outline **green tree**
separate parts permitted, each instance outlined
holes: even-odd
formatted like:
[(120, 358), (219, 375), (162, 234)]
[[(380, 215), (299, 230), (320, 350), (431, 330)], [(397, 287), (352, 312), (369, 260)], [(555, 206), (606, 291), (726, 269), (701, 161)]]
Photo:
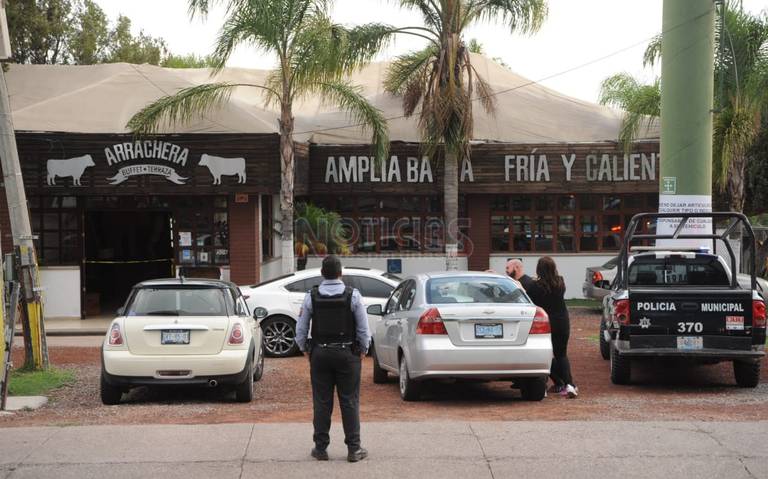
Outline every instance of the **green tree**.
[(389, 92), (402, 97), (404, 114), (408, 117), (418, 114), (418, 123), (425, 152), (433, 158), (439, 147), (443, 149), (444, 189), (444, 215), (446, 239), (446, 252), (449, 258), (448, 268), (456, 267), (454, 259), (458, 246), (458, 168), (462, 161), (471, 157), (469, 143), (473, 136), (473, 105), (477, 100), (486, 112), (493, 113), (495, 109), (495, 99), (490, 87), (472, 65), (469, 49), (463, 38), (465, 30), (475, 22), (499, 20), (513, 32), (533, 33), (542, 25), (547, 13), (546, 0), (399, 0), (400, 5), (417, 11), (422, 17), (424, 25), (401, 30), (402, 33), (417, 35), (429, 40), (424, 49), (400, 56), (393, 63), (386, 74), (385, 89)]
[(383, 25), (371, 24), (349, 29), (333, 23), (328, 12), (331, 3), (326, 0), (189, 0), (190, 13), (206, 15), (211, 5), (222, 3), (226, 5), (226, 18), (220, 31), (213, 56), (216, 70), (222, 69), (235, 48), (240, 45), (247, 45), (277, 56), (277, 66), (269, 75), (266, 84), (236, 84), (223, 82), (206, 84), (181, 90), (175, 94), (160, 99), (141, 110), (128, 122), (128, 128), (138, 134), (156, 133), (161, 127), (185, 122), (225, 103), (234, 89), (240, 87), (256, 88), (264, 91), (266, 103), (276, 105), (280, 112), (279, 123), (281, 168), (281, 191), (280, 198), (283, 272), (294, 270), (293, 232), (294, 228), (294, 128), (293, 103), (313, 93), (347, 111), (354, 122), (366, 125), (372, 133), (376, 159), (385, 158), (388, 148), (388, 135), (385, 118), (363, 96), (360, 89), (342, 78), (372, 58), (390, 35), (391, 28)]
[(72, 30), (71, 16), (72, 12), (72, 2), (68, 0), (14, 0), (6, 3), (6, 11), (14, 63), (30, 63), (49, 64), (66, 62), (67, 42)]
[(78, 6), (75, 14), (75, 27), (69, 38), (68, 47), (72, 62), (76, 64), (85, 65), (100, 63), (104, 58), (109, 37), (109, 31), (108, 18), (102, 9), (91, 0), (86, 0)]
[[(768, 110), (768, 18), (767, 14), (754, 15), (744, 10), (740, 2), (729, 1), (724, 4), (724, 21), (718, 21), (716, 34), (720, 45), (715, 56), (715, 92), (718, 104), (715, 111), (713, 143), (713, 175), (718, 188), (727, 199), (729, 208), (733, 211), (744, 211), (747, 189), (746, 173), (749, 160), (754, 157), (753, 148), (766, 124), (762, 120)], [(600, 101), (604, 104), (609, 104), (623, 108), (627, 112), (623, 122), (620, 141), (629, 146), (636, 136), (644, 115), (658, 115), (660, 111), (660, 94), (661, 82), (657, 79), (652, 85), (643, 85), (624, 73), (607, 79), (603, 84)], [(652, 41), (646, 50), (644, 64), (652, 65), (661, 58), (661, 36)]]
[(161, 66), (169, 68), (213, 68), (216, 64), (215, 60), (211, 55), (201, 56), (192, 53), (187, 55), (178, 55), (170, 54), (163, 59), (161, 63)]
[(115, 28), (110, 33), (108, 39), (108, 48), (106, 57), (104, 61), (107, 63), (113, 63), (122, 62), (140, 64), (146, 63), (155, 65), (159, 65), (162, 59), (167, 53), (167, 48), (164, 40), (146, 35), (142, 30), (138, 36), (134, 36), (131, 31), (132, 22), (129, 18), (122, 15), (118, 17)]

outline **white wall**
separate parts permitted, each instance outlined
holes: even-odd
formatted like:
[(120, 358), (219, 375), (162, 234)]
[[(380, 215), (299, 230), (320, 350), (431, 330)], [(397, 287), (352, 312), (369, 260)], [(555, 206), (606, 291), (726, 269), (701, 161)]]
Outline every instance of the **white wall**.
[(260, 269), (260, 280), (261, 282), (269, 280), (277, 277), (281, 275), (282, 273), (281, 257), (269, 259), (266, 263), (262, 263)]
[[(386, 271), (387, 267), (387, 259), (402, 259), (402, 273), (397, 275), (404, 277), (413, 274), (437, 271), (445, 271), (446, 257), (443, 255), (421, 255), (417, 256), (387, 255), (351, 255), (349, 256), (340, 256), (341, 261), (343, 266), (351, 266), (372, 268)], [(307, 264), (307, 268), (320, 268), (323, 257), (318, 256), (310, 256)], [(458, 259), (458, 266), (460, 270), (467, 270), (467, 258), (460, 256)]]
[[(550, 256), (555, 260), (558, 270), (565, 280), (566, 286), (565, 299), (578, 298), (583, 298), (582, 287), (585, 277), (586, 267), (602, 265), (610, 259), (618, 255), (617, 251), (615, 254), (551, 254)], [(535, 278), (536, 265), (541, 255), (526, 255), (509, 253), (502, 255), (492, 255), (490, 259), (490, 268), (502, 274), (505, 270), (506, 261), (510, 258), (522, 258), (525, 273)]]
[(43, 288), (44, 312), (45, 318), (80, 318), (81, 313), (80, 272), (80, 267), (40, 267), (40, 274), (41, 284)]

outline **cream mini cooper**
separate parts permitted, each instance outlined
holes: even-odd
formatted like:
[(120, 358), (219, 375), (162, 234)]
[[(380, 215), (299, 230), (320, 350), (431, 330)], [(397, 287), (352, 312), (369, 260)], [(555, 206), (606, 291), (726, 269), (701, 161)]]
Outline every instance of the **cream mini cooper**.
[(236, 401), (249, 403), (253, 397), (253, 383), (262, 377), (264, 366), (264, 360), (261, 331), (237, 286), (225, 281), (180, 278), (145, 281), (134, 286), (125, 305), (111, 324), (102, 347), (101, 397), (103, 404), (118, 404), (123, 393), (136, 386), (168, 386), (191, 385), (234, 388)]

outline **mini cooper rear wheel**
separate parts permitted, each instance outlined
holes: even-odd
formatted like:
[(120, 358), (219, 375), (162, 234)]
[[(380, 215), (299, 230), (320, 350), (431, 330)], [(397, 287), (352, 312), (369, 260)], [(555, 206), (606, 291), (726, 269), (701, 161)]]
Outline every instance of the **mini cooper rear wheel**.
[(248, 371), (244, 381), (236, 386), (235, 391), (235, 397), (237, 402), (251, 402), (253, 398), (254, 374), (254, 367), (253, 360), (249, 358), (248, 365)]
[(256, 365), (254, 368), (253, 380), (256, 382), (262, 378), (264, 370), (264, 347), (262, 346), (259, 351), (259, 354), (256, 361)]
[(103, 374), (102, 374), (100, 378), (100, 395), (102, 403), (106, 405), (116, 405), (120, 402), (122, 395), (122, 389), (111, 385), (107, 382)]

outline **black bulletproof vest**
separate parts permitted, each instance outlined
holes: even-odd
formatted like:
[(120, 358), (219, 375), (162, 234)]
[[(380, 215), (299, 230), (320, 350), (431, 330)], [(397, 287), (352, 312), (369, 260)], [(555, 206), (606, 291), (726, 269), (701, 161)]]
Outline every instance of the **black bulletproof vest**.
[(353, 342), (357, 333), (351, 306), (352, 288), (347, 286), (342, 294), (329, 296), (324, 296), (319, 294), (318, 286), (314, 286), (311, 291), (312, 313), (312, 340), (316, 343)]

